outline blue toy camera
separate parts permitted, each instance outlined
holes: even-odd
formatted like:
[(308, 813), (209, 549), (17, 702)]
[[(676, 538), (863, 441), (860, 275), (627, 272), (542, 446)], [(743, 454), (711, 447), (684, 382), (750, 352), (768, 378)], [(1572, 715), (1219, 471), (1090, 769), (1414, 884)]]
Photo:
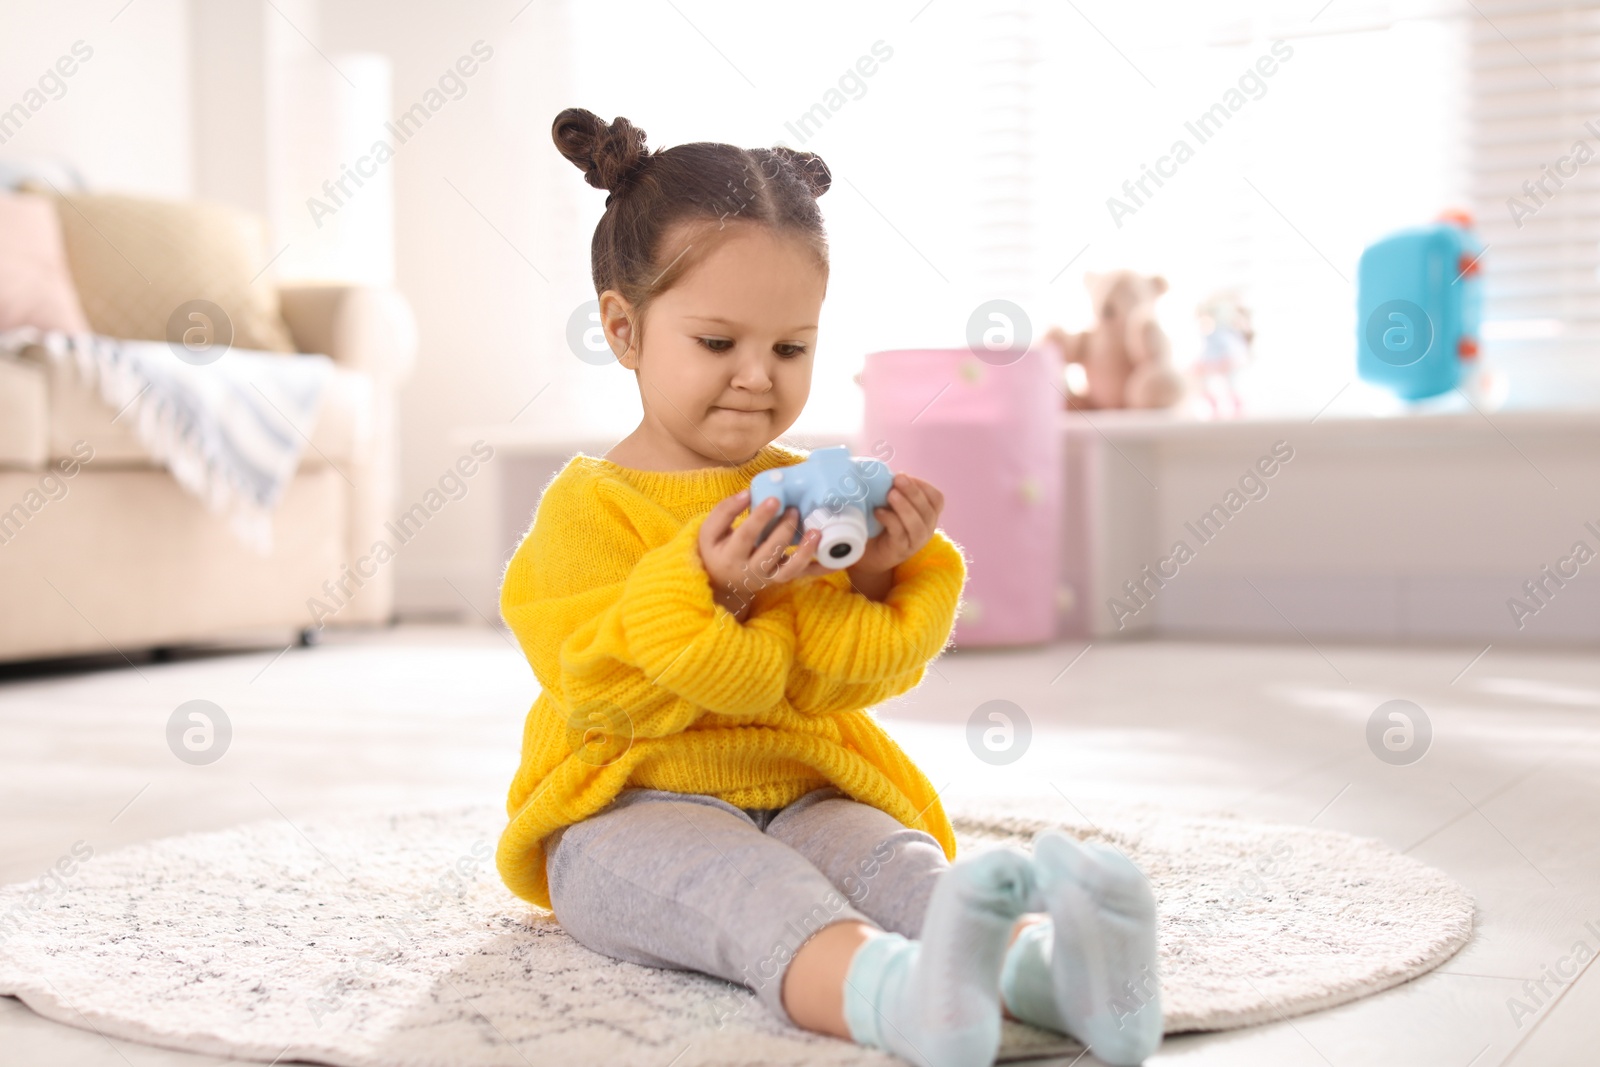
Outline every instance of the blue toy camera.
[(1358, 373), (1362, 379), (1387, 387), (1405, 400), (1418, 400), (1448, 392), (1459, 384), (1465, 363), (1477, 359), (1481, 300), (1480, 259), (1483, 249), (1468, 228), (1471, 219), (1454, 212), (1440, 222), (1397, 232), (1370, 245), (1360, 257), (1358, 280)]
[(872, 512), (886, 503), (893, 481), (893, 472), (879, 459), (852, 457), (846, 445), (814, 449), (802, 463), (763, 471), (752, 478), (749, 508), (753, 511), (768, 498), (779, 499), (779, 513), (761, 532), (762, 541), (773, 532), (787, 507), (796, 505), (802, 517), (791, 543), (797, 544), (807, 530), (816, 529), (822, 533), (814, 558), (828, 569), (841, 569), (855, 563), (863, 554), (867, 541), (883, 528)]

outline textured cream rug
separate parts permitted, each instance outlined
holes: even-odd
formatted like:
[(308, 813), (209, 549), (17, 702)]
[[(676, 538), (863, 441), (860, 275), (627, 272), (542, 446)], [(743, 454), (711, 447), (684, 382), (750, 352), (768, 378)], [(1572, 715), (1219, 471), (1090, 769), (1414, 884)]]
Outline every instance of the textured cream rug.
[[(745, 988), (702, 975), (625, 964), (587, 951), (562, 932), (552, 916), (515, 899), (500, 885), (489, 857), (504, 816), (490, 807), (320, 821), (264, 821), (221, 832), (185, 835), (91, 856), (60, 877), (0, 888), (0, 992), (19, 997), (43, 1016), (117, 1037), (203, 1053), (278, 1062), (299, 1060), (352, 1067), (527, 1067), (531, 1064), (903, 1064), (895, 1057), (781, 1024)], [(1138, 861), (1153, 881), (1161, 914), (1161, 965), (1167, 1032), (1243, 1027), (1338, 1004), (1399, 984), (1440, 964), (1468, 941), (1474, 902), (1454, 880), (1375, 841), (1330, 831), (1219, 818), (1160, 818), (1133, 810), (1093, 826), (1031, 817), (1020, 807), (950, 805), (962, 851), (1004, 841), (1025, 846), (1046, 825), (1116, 844)], [(1002, 1061), (1076, 1049), (1062, 1036), (1007, 1022)]]

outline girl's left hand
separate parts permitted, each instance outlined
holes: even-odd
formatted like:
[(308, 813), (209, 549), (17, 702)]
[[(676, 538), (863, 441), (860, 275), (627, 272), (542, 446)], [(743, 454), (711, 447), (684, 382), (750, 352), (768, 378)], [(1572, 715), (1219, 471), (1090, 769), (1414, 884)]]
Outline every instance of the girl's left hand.
[(902, 472), (896, 474), (888, 498), (888, 506), (875, 509), (874, 514), (883, 526), (882, 532), (868, 541), (862, 557), (849, 568), (853, 575), (866, 578), (887, 573), (919, 551), (931, 539), (944, 504), (943, 494), (929, 482)]

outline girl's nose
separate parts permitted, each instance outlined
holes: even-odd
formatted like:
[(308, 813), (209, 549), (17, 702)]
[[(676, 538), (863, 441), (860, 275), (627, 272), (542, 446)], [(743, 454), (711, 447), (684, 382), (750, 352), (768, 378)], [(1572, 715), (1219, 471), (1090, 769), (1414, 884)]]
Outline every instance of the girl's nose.
[(771, 378), (760, 356), (754, 356), (740, 361), (732, 379), (732, 385), (754, 392), (766, 392), (771, 386)]

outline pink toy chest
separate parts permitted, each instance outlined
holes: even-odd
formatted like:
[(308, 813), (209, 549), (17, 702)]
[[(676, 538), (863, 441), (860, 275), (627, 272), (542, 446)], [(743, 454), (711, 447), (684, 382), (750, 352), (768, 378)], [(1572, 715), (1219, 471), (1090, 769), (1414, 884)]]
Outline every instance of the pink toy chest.
[(981, 360), (967, 348), (881, 351), (870, 354), (858, 379), (864, 391), (864, 425), (852, 453), (882, 459), (892, 468), (927, 480), (944, 492), (946, 504), (938, 525), (961, 547), (968, 564), (968, 579), (953, 638), (958, 647), (1049, 642), (1056, 636), (1062, 492), (1061, 397), (1052, 384), (1059, 362), (1051, 349), (1036, 347), (1007, 364), (1013, 353), (995, 353)]

